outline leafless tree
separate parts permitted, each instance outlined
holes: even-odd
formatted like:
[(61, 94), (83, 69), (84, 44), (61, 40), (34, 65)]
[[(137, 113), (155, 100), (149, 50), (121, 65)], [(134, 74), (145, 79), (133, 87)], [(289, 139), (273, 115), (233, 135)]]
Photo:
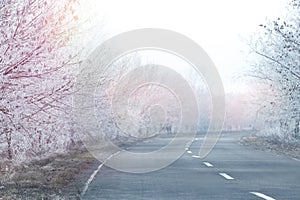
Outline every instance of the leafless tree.
[(71, 108), (69, 102), (69, 95), (72, 91), (73, 80), (72, 69), (77, 63), (77, 54), (68, 45), (76, 29), (76, 25), (78, 18), (75, 14), (75, 9), (77, 5), (77, 0), (26, 0), (22, 1), (14, 0), (2, 0), (0, 3), (0, 136), (5, 145), (1, 156), (7, 159), (15, 161), (43, 155), (54, 149), (61, 148), (65, 143), (64, 139), (68, 138), (71, 129), (69, 117), (69, 112)]
[(264, 93), (257, 95), (262, 97), (260, 112), (260, 116), (264, 116), (259, 120), (264, 120), (265, 132), (269, 132), (276, 135), (281, 138), (289, 141), (295, 139), (300, 138), (299, 126), (300, 120), (300, 36), (300, 20), (299, 16), (300, 12), (300, 0), (291, 0), (287, 6), (288, 14), (286, 17), (281, 17), (260, 25), (263, 30), (261, 34), (252, 42), (252, 49), (259, 59), (259, 61), (255, 66), (252, 74), (264, 86), (259, 86), (264, 89)]

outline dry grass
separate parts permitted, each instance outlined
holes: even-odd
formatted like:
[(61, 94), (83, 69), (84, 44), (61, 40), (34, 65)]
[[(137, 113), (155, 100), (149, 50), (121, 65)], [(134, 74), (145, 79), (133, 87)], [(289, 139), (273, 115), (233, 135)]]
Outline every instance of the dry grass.
[(296, 141), (290, 142), (282, 140), (280, 140), (276, 137), (270, 136), (263, 136), (255, 134), (250, 135), (252, 136), (248, 136), (241, 138), (241, 144), (249, 146), (253, 146), (257, 149), (274, 152), (278, 154), (287, 155), (287, 156), (296, 158), (300, 159), (300, 141)]
[(0, 199), (79, 199), (80, 188), (78, 188), (78, 194), (67, 194), (66, 192), (70, 184), (75, 180), (77, 175), (83, 170), (89, 167), (96, 162), (95, 158), (91, 156), (89, 152), (84, 149), (82, 149), (63, 155), (54, 155), (51, 157), (22, 164), (9, 171), (0, 172), (1, 187), (0, 192)]

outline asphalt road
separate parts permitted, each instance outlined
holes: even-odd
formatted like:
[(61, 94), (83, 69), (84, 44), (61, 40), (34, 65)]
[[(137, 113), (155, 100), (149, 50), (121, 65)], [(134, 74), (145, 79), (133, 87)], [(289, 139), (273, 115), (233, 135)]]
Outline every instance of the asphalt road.
[[(196, 155), (204, 137), (198, 135), (182, 157), (166, 168), (154, 172), (142, 174), (133, 174), (116, 171), (103, 165), (93, 180), (89, 185), (83, 198), (88, 200), (97, 199), (124, 199), (128, 200), (165, 199), (172, 200), (176, 199), (219, 200), (257, 200), (261, 199), (272, 200), (300, 200), (300, 161), (296, 160), (292, 158), (258, 150), (241, 145), (238, 143), (240, 136), (247, 134), (245, 132), (233, 133), (223, 133), (219, 141), (211, 153), (204, 159), (200, 159)], [(156, 150), (168, 141), (161, 138), (143, 142), (129, 148), (133, 151), (142, 152)]]

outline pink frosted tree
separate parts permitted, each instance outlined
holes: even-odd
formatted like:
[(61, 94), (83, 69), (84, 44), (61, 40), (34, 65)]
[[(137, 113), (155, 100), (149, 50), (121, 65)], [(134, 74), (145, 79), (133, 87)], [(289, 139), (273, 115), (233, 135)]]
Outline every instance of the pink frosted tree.
[(0, 3), (0, 141), (2, 158), (12, 161), (19, 161), (44, 155), (50, 152), (65, 148), (71, 140), (70, 137), (72, 127), (70, 117), (70, 94), (72, 93), (73, 79), (72, 70), (77, 63), (77, 53), (73, 51), (69, 45), (76, 30), (76, 26), (78, 18), (75, 14), (75, 9), (78, 3), (77, 0), (2, 0)]

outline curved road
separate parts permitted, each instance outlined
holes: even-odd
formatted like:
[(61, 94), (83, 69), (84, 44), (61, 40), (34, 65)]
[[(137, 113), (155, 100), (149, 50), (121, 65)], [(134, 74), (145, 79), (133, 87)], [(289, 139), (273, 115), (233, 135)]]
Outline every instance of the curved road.
[[(262, 199), (271, 200), (300, 200), (300, 164), (299, 160), (262, 151), (240, 145), (238, 142), (241, 136), (247, 134), (246, 132), (225, 132), (222, 136), (212, 152), (204, 159), (200, 159), (196, 156), (204, 136), (198, 135), (182, 157), (171, 165), (161, 170), (155, 172), (143, 174), (132, 174), (115, 171), (103, 165), (90, 184), (82, 198), (88, 200), (97, 199), (107, 199), (144, 200), (157, 199), (168, 200), (180, 199), (223, 200), (258, 200)], [(165, 138), (157, 138), (150, 141), (142, 142), (130, 148), (131, 151), (145, 152), (146, 151), (156, 150), (169, 141)]]

